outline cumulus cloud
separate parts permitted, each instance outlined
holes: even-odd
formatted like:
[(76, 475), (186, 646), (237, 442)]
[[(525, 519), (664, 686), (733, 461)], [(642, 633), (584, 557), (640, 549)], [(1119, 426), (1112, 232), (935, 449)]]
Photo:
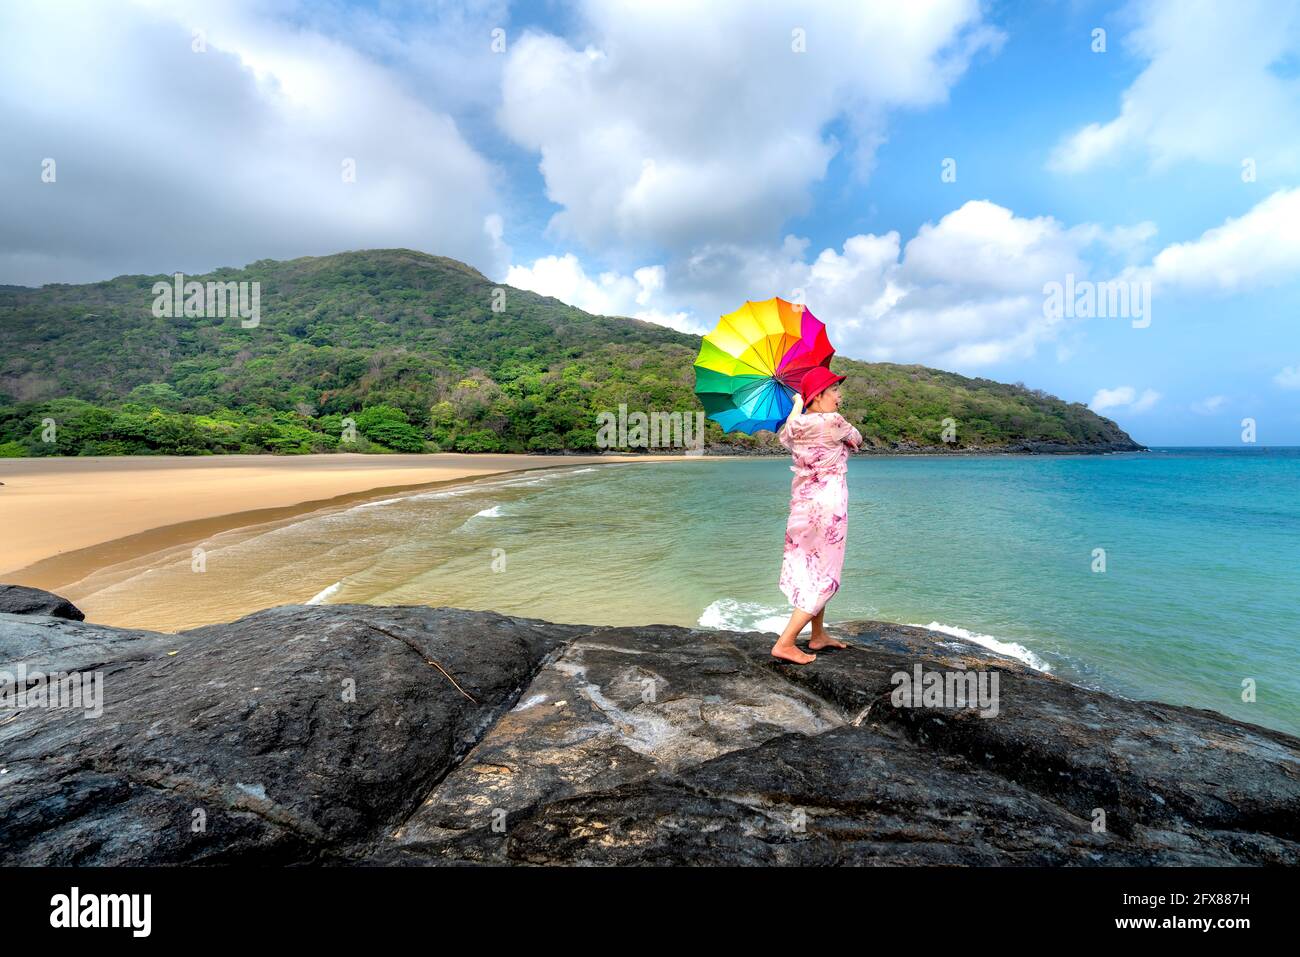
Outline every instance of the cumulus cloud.
[[(1150, 279), (1164, 288), (1246, 289), (1295, 275), (1300, 264), (1300, 191), (1282, 191), (1189, 242), (1154, 248), (1154, 223), (1066, 225), (1049, 216), (1026, 217), (992, 201), (970, 201), (907, 237), (895, 231), (848, 236), (839, 247), (813, 250), (797, 235), (774, 241), (783, 223), (808, 209), (808, 190), (843, 144), (821, 134), (829, 120), (843, 118), (856, 138), (858, 167), (868, 170), (890, 109), (940, 102), (978, 49), (995, 49), (1000, 40), (970, 4), (843, 7), (827, 3), (796, 18), (807, 30), (808, 54), (789, 54), (790, 17), (774, 4), (722, 5), (706, 25), (685, 5), (588, 4), (581, 7), (581, 44), (534, 32), (514, 42), (504, 73), (501, 126), (516, 142), (538, 153), (549, 198), (561, 207), (549, 225), (552, 238), (596, 250), (617, 271), (590, 278), (575, 255), (575, 294), (637, 316), (668, 315), (673, 326), (700, 332), (745, 300), (780, 295), (805, 301), (835, 329), (837, 349), (858, 358), (971, 368), (1031, 357), (1044, 342), (1057, 342), (1057, 359), (1068, 360), (1083, 321), (1044, 315), (1044, 284), (1067, 280)], [(1233, 154), (1284, 159), (1300, 111), (1272, 112), (1293, 99), (1298, 86), (1274, 70), (1294, 40), (1291, 15), (1271, 21), (1264, 7), (1250, 5), (1240, 17), (1195, 5), (1184, 24), (1171, 4), (1151, 3), (1136, 9), (1142, 23), (1130, 41), (1150, 67), (1124, 98), (1124, 116), (1058, 151), (1057, 167), (1078, 170), (1130, 147), (1147, 145), (1157, 163), (1173, 162), (1185, 136)], [(651, 290), (635, 280), (634, 266), (655, 263), (662, 281)], [(1227, 93), (1204, 63), (1228, 60)], [(536, 284), (542, 261), (511, 274)], [(1130, 399), (1140, 412), (1159, 398), (1151, 390)], [(751, 71), (755, 50), (767, 51), (763, 71)], [(861, 15), (872, 29), (843, 29)], [(1207, 106), (1215, 120), (1193, 130)]]
[(895, 262), (876, 261), (882, 272), (874, 279), (884, 294), (872, 296), (871, 283), (842, 281), (842, 270), (816, 268), (841, 263), (851, 254), (852, 244), (846, 244), (844, 257), (827, 250), (821, 255), (810, 274), (809, 302), (821, 303), (851, 328), (850, 343), (863, 358), (910, 361), (927, 360), (958, 366), (982, 365), (1032, 354), (1037, 343), (1052, 336), (1063, 320), (1044, 315), (1042, 287), (1049, 280), (1061, 281), (1068, 272), (1083, 276), (1088, 270), (1080, 255), (1082, 240), (1051, 217), (1022, 218), (989, 201), (970, 201), (933, 224), (924, 224)]
[[(578, 8), (586, 43), (581, 48), (551, 34), (529, 32), (512, 44), (504, 75), (500, 126), (519, 144), (538, 153), (549, 199), (562, 207), (549, 224), (553, 238), (601, 249), (614, 242), (641, 253), (682, 252), (702, 242), (747, 242), (773, 235), (789, 217), (810, 210), (810, 184), (822, 178), (841, 144), (821, 132), (830, 121), (843, 116), (853, 133), (857, 167), (868, 168), (890, 109), (940, 104), (978, 51), (997, 47), (1002, 35), (982, 21), (977, 0), (940, 0), (925, 4), (865, 4), (852, 0), (791, 5), (773, 0), (710, 2), (706, 18), (695, 3), (591, 0)], [(807, 52), (794, 52), (802, 36)]]
[(698, 334), (709, 331), (683, 312), (668, 312), (650, 307), (651, 299), (663, 290), (664, 270), (662, 266), (649, 266), (638, 269), (629, 277), (608, 271), (590, 278), (574, 253), (538, 258), (530, 265), (512, 265), (507, 272), (504, 282), (509, 285), (555, 298), (596, 315), (630, 316)]
[[(1049, 165), (1063, 172), (1077, 172), (1132, 155), (1145, 155), (1154, 169), (1161, 170), (1184, 160), (1237, 166), (1246, 158), (1254, 158), (1259, 167), (1272, 172), (1300, 170), (1300, 88), (1287, 66), (1300, 54), (1300, 6), (1268, 0), (1243, 0), (1229, 4), (1205, 0), (1149, 0), (1134, 5), (1139, 26), (1127, 37), (1127, 48), (1147, 66), (1122, 96), (1118, 115), (1104, 122), (1093, 122), (1067, 136), (1053, 152)], [(1094, 56), (1101, 71), (1103, 59), (1121, 55), (1119, 49)]]
[[(653, 289), (616, 273), (602, 274), (601, 287), (627, 289), (635, 304), (622, 307), (622, 314), (651, 318), (662, 313), (673, 327), (695, 332), (710, 329), (718, 316), (735, 308), (745, 299), (763, 299), (775, 294), (807, 302), (817, 315), (833, 325), (839, 352), (867, 360), (929, 363), (954, 368), (974, 368), (1032, 356), (1043, 342), (1056, 341), (1058, 360), (1068, 360), (1080, 322), (1044, 315), (1044, 284), (1074, 279), (1150, 281), (1160, 290), (1245, 292), (1270, 284), (1293, 281), (1300, 273), (1300, 189), (1277, 191), (1239, 217), (1231, 218), (1187, 242), (1170, 244), (1149, 257), (1148, 248), (1156, 230), (1150, 222), (1108, 227), (1089, 222), (1068, 227), (1051, 217), (1022, 217), (988, 200), (970, 201), (933, 223), (925, 223), (905, 245), (898, 232), (855, 235), (809, 259), (809, 241), (789, 234), (779, 247), (720, 242), (702, 243), (691, 253), (658, 266)], [(601, 300), (604, 313), (632, 300), (627, 296), (613, 303)]]
[[(546, 292), (578, 305), (591, 301), (607, 313), (619, 303), (627, 304), (626, 314), (648, 318), (654, 310), (674, 316), (673, 326), (695, 332), (710, 330), (719, 316), (736, 308), (746, 299), (766, 299), (775, 294), (804, 302), (835, 330), (833, 342), (841, 354), (876, 361), (926, 362), (949, 367), (976, 367), (1032, 355), (1039, 343), (1054, 338), (1069, 321), (1045, 315), (1043, 285), (1050, 281), (1062, 282), (1070, 272), (1083, 279), (1094, 269), (1085, 253), (1093, 248), (1123, 251), (1151, 235), (1147, 226), (1106, 229), (1090, 224), (1069, 228), (1050, 217), (1021, 218), (991, 201), (969, 201), (936, 222), (924, 224), (905, 245), (898, 232), (856, 235), (809, 258), (809, 240), (789, 235), (777, 249), (718, 242), (700, 245), (694, 252), (656, 268), (654, 285), (612, 272), (590, 281), (573, 253), (560, 261), (551, 257), (511, 270), (506, 282)], [(612, 302), (610, 290), (622, 291)]]
[(1226, 396), (1220, 395), (1214, 395), (1192, 404), (1191, 408), (1193, 412), (1199, 415), (1210, 415), (1216, 412), (1223, 407), (1227, 400)]
[(1168, 246), (1155, 255), (1151, 265), (1133, 271), (1135, 278), (1151, 280), (1159, 286), (1194, 290), (1205, 289), (1228, 292), (1293, 280), (1300, 274), (1300, 188), (1278, 191), (1261, 201), (1240, 217), (1229, 218), (1221, 225), (1207, 230), (1197, 239)]
[[(0, 4), (0, 111), (7, 124), (0, 142), (0, 189), (7, 206), (0, 230), (0, 282), (84, 281), (128, 272), (195, 271), (267, 257), (286, 258), (367, 247), (402, 246), (433, 250), (495, 272), (508, 262), (492, 168), (467, 142), (450, 116), (412, 95), (394, 71), (304, 23), (294, 4), (273, 7), (284, 19), (271, 19), (242, 4), (196, 2), (176, 4), (68, 3)], [(42, 159), (54, 159), (55, 182), (42, 182)], [(355, 183), (344, 182), (343, 163), (355, 161)], [(206, 50), (195, 52), (197, 29)]]
[(1113, 409), (1123, 409), (1131, 414), (1147, 411), (1154, 406), (1160, 397), (1160, 393), (1150, 389), (1143, 390), (1140, 395), (1134, 387), (1126, 385), (1109, 389), (1105, 388), (1098, 390), (1089, 403), (1089, 408), (1098, 413)]

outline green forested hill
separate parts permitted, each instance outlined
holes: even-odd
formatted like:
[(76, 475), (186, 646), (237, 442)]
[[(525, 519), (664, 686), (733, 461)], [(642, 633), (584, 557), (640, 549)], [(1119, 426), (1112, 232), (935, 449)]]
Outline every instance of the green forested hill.
[[(281, 262), (267, 260), (185, 279), (260, 282), (260, 324), (243, 329), (239, 318), (155, 317), (153, 285), (171, 276), (128, 276), (88, 285), (0, 286), (0, 455), (329, 451), (337, 447), (345, 416), (356, 420), (356, 451), (593, 451), (600, 411), (695, 411), (693, 364), (700, 338), (634, 319), (593, 316), (548, 297), (496, 284), (462, 262), (406, 250), (376, 250)], [(944, 417), (958, 422), (958, 447), (1001, 447), (1038, 443), (1123, 447), (1133, 443), (1112, 421), (1039, 392), (920, 367), (861, 363), (837, 357), (832, 366), (847, 375), (844, 412), (875, 444), (938, 445)], [(724, 436), (711, 422), (706, 441), (748, 447), (770, 444), (773, 437)]]

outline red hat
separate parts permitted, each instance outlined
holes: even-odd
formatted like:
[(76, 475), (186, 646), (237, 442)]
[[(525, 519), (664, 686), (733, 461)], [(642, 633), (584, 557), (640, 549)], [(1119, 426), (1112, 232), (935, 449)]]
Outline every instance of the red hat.
[(809, 404), (816, 396), (829, 387), (843, 381), (847, 376), (833, 374), (827, 367), (818, 365), (808, 371), (801, 380), (800, 391), (804, 398), (805, 405)]

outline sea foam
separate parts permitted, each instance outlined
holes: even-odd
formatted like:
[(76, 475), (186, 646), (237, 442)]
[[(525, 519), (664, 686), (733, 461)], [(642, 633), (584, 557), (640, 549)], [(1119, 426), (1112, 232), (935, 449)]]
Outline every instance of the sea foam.
[[(789, 620), (791, 611), (779, 607), (721, 598), (707, 606), (698, 618), (698, 626), (712, 630), (743, 631), (756, 631), (780, 634)], [(1021, 644), (937, 622), (926, 624), (912, 624), (908, 625), (952, 636), (972, 644), (977, 644), (1001, 655), (1015, 659), (1038, 671), (1050, 673), (1052, 668), (1046, 661)], [(811, 622), (800, 633), (811, 633)], [(828, 626), (834, 628), (833, 622)]]
[[(700, 627), (715, 630), (744, 631), (759, 631), (780, 634), (789, 620), (791, 611), (784, 611), (778, 607), (738, 601), (731, 599), (720, 599), (707, 606), (697, 620)], [(811, 623), (805, 626), (804, 631), (811, 633)]]
[(305, 602), (308, 605), (315, 605), (324, 604), (326, 600), (339, 591), (343, 584), (342, 580), (332, 584)]
[(977, 633), (955, 626), (950, 626), (935, 621), (928, 624), (909, 623), (911, 627), (918, 627), (945, 634), (982, 646), (999, 654), (1016, 659), (1036, 670), (1046, 673), (1051, 673), (1051, 667), (1047, 662), (1019, 643), (999, 639), (993, 636)]

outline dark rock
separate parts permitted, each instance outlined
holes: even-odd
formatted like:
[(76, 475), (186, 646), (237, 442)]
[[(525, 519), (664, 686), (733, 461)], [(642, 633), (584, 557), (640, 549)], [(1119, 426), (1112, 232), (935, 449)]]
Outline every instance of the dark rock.
[(58, 595), (39, 589), (23, 586), (7, 584), (0, 584), (0, 613), (20, 615), (42, 615), (78, 621), (83, 621), (85, 616), (74, 604)]
[(491, 835), (493, 819), (509, 820), (538, 802), (679, 770), (737, 749), (745, 749), (791, 731), (812, 735), (844, 723), (836, 710), (819, 698), (777, 678), (730, 643), (677, 627), (601, 628), (573, 640), (559, 658), (542, 670), (512, 711), (501, 718), (458, 771), (442, 782), (393, 838), (401, 848), (441, 841), (475, 831)]
[(117, 628), (46, 616), (0, 614), (0, 668), (13, 673), (20, 665), (31, 671), (73, 673), (99, 670), (108, 675), (122, 670), (138, 662), (155, 658), (179, 646), (177, 636), (145, 631)]
[[(107, 699), (100, 719), (56, 709), (25, 710), (0, 723), (0, 862), (13, 863), (719, 864), (1218, 865), (1300, 863), (1300, 739), (1204, 711), (1117, 698), (1075, 686), (958, 639), (912, 627), (858, 621), (832, 629), (853, 643), (800, 668), (770, 658), (771, 635), (652, 626), (621, 628), (564, 625), (454, 609), (294, 605), (170, 637), (48, 619), (0, 616), (0, 660), (53, 670), (103, 670)], [(896, 673), (912, 675), (997, 675), (996, 714), (967, 708), (911, 707), (895, 701)]]
[[(506, 852), (515, 861), (539, 864), (566, 862), (597, 864), (662, 863), (806, 865), (885, 864), (1001, 865), (1144, 864), (1153, 855), (1109, 834), (1092, 832), (1088, 819), (1073, 815), (1037, 793), (974, 768), (960, 758), (915, 748), (906, 738), (846, 725), (814, 737), (787, 734), (748, 750), (731, 753), (688, 769), (676, 779), (664, 778), (548, 803), (511, 830)], [(1160, 848), (1164, 863), (1218, 863), (1212, 854)]]
[[(360, 854), (367, 863), (668, 864), (883, 864), (1158, 865), (1300, 863), (1295, 825), (1300, 809), (1300, 739), (1204, 712), (1126, 701), (1071, 685), (977, 646), (919, 628), (860, 621), (834, 629), (854, 642), (848, 649), (823, 651), (811, 667), (773, 662), (770, 635), (657, 628), (599, 630), (575, 640), (391, 839)], [(924, 672), (997, 671), (999, 712), (987, 719), (970, 709), (907, 708), (893, 704), (895, 672), (913, 673), (918, 663)], [(636, 695), (636, 687), (655, 689), (650, 701)], [(719, 720), (735, 723), (720, 735)]]
[[(547, 654), (582, 628), (448, 609), (289, 606), (265, 611), (237, 621), (161, 638), (176, 654), (156, 649), (104, 678), (104, 712), (97, 719), (66, 709), (24, 709), (0, 726), (0, 862), (14, 864), (292, 863), (315, 860), (335, 845), (372, 838), (405, 818), (528, 683)], [(0, 647), (13, 620), (0, 621)], [(125, 638), (118, 647), (135, 650)]]

